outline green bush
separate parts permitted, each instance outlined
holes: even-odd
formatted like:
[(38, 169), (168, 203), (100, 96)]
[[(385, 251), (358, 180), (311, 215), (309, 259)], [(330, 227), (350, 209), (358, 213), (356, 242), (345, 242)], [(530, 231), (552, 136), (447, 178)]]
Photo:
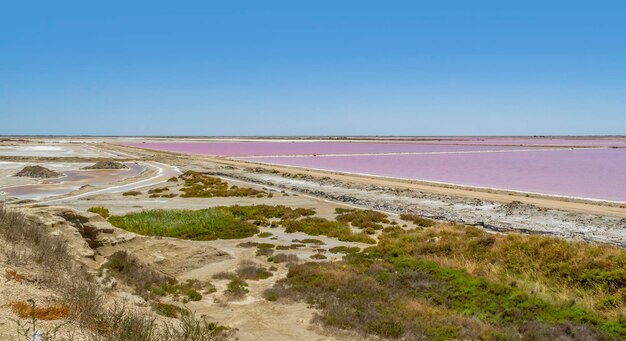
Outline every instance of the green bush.
[(360, 252), (361, 248), (357, 247), (337, 246), (337, 247), (330, 248), (329, 250), (331, 253), (335, 253), (352, 254)]
[(336, 218), (337, 221), (347, 223), (351, 223), (351, 225), (362, 229), (379, 230), (383, 229), (382, 223), (389, 224), (388, 215), (383, 213), (371, 210), (345, 209), (338, 208), (334, 211), (338, 214)]
[(238, 268), (236, 272), (239, 278), (246, 280), (259, 280), (266, 279), (272, 276), (273, 274), (262, 267), (258, 266), (254, 264), (250, 264), (244, 263)]
[(418, 226), (426, 227), (430, 227), (436, 225), (435, 221), (425, 218), (419, 216), (414, 214), (401, 214), (400, 217), (401, 220), (412, 222), (414, 224)]
[(375, 244), (375, 240), (363, 233), (356, 234), (352, 232), (347, 224), (342, 222), (332, 221), (323, 218), (313, 217), (308, 217), (298, 220), (292, 220), (284, 221), (283, 224), (287, 233), (302, 232), (313, 236), (322, 235), (330, 237), (335, 237), (342, 241), (359, 242), (371, 244)]
[(193, 171), (187, 171), (178, 177), (184, 181), (184, 186), (180, 190), (184, 193), (181, 197), (198, 197), (202, 198), (219, 197), (262, 197), (267, 195), (266, 192), (250, 188), (240, 188), (237, 186), (228, 187), (228, 183), (221, 180), (221, 179), (197, 172)]
[(153, 308), (157, 314), (168, 317), (173, 318), (177, 318), (182, 315), (189, 314), (189, 311), (187, 310), (172, 304), (162, 303), (158, 302), (153, 305)]
[(110, 214), (108, 209), (104, 207), (100, 206), (95, 206), (97, 207), (92, 207), (87, 210), (89, 212), (95, 213), (98, 214), (104, 218), (108, 218)]
[(225, 291), (226, 297), (227, 295), (229, 298), (238, 299), (242, 298), (250, 291), (247, 289), (248, 285), (244, 280), (238, 278), (234, 278), (227, 284), (227, 288)]

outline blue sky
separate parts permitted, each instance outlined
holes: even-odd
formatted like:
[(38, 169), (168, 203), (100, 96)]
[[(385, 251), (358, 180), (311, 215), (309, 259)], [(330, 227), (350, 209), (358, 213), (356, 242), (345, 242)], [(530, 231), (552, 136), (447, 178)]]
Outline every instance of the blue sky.
[(475, 135), (626, 134), (626, 3), (617, 1), (259, 1), (22, 1), (0, 1), (0, 134), (183, 135)]

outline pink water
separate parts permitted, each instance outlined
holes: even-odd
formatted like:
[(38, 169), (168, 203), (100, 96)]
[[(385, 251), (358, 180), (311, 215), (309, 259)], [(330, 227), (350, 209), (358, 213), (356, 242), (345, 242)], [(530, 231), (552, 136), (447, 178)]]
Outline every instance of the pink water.
[(449, 183), (455, 184), (513, 190), (546, 194), (626, 202), (626, 149), (575, 149), (577, 150), (517, 152), (443, 154), (352, 156), (284, 157), (262, 157), (245, 159), (250, 161), (363, 174)]
[[(577, 139), (565, 138), (474, 137), (470, 138), (458, 138), (456, 142), (447, 137), (439, 141), (395, 143), (375, 142), (326, 142), (312, 141), (280, 142), (270, 141), (248, 142), (165, 142), (129, 143), (125, 145), (158, 150), (213, 156), (243, 157), (247, 160), (275, 164), (401, 178), (547, 194), (626, 202), (626, 148), (606, 148), (549, 150), (532, 146), (539, 145), (551, 145), (555, 148), (566, 146), (617, 146), (626, 145), (626, 139), (620, 138)], [(435, 153), (431, 154), (392, 154), (388, 153)]]
[(511, 150), (522, 149), (528, 147), (453, 145), (437, 144), (365, 142), (307, 142), (303, 141), (293, 142), (271, 142), (262, 141), (258, 142), (167, 142), (125, 143), (124, 145), (135, 147), (200, 155), (223, 156), (263, 156), (286, 155), (356, 154), (407, 153), (466, 151), (503, 150)]
[[(567, 146), (590, 147), (599, 147), (603, 146), (610, 147), (622, 147), (626, 148), (626, 137), (598, 137), (594, 138), (578, 137), (432, 137), (430, 138), (423, 138), (417, 141), (411, 141), (415, 143), (442, 144), (479, 145), (531, 146)], [(399, 141), (404, 140), (409, 141), (413, 138), (408, 137), (404, 138), (399, 137), (392, 139)]]

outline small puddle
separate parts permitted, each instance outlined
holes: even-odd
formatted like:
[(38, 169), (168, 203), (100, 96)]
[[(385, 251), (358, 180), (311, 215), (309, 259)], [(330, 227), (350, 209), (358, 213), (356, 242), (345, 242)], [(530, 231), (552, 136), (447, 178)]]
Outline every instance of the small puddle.
[(38, 199), (66, 194), (78, 189), (85, 185), (96, 186), (107, 184), (136, 176), (140, 174), (145, 168), (141, 165), (133, 163), (124, 163), (130, 169), (108, 170), (75, 170), (63, 172), (63, 176), (56, 178), (43, 180), (37, 184), (24, 185), (8, 187), (0, 189), (1, 191), (6, 193), (7, 197), (16, 197), (20, 199)]

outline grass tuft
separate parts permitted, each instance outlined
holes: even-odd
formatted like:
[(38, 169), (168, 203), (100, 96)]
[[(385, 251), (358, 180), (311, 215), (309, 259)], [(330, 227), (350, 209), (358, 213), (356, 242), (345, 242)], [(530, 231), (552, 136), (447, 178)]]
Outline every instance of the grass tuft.
[(108, 218), (110, 214), (108, 209), (104, 207), (98, 206), (94, 207), (91, 207), (86, 211), (98, 214), (104, 218)]

